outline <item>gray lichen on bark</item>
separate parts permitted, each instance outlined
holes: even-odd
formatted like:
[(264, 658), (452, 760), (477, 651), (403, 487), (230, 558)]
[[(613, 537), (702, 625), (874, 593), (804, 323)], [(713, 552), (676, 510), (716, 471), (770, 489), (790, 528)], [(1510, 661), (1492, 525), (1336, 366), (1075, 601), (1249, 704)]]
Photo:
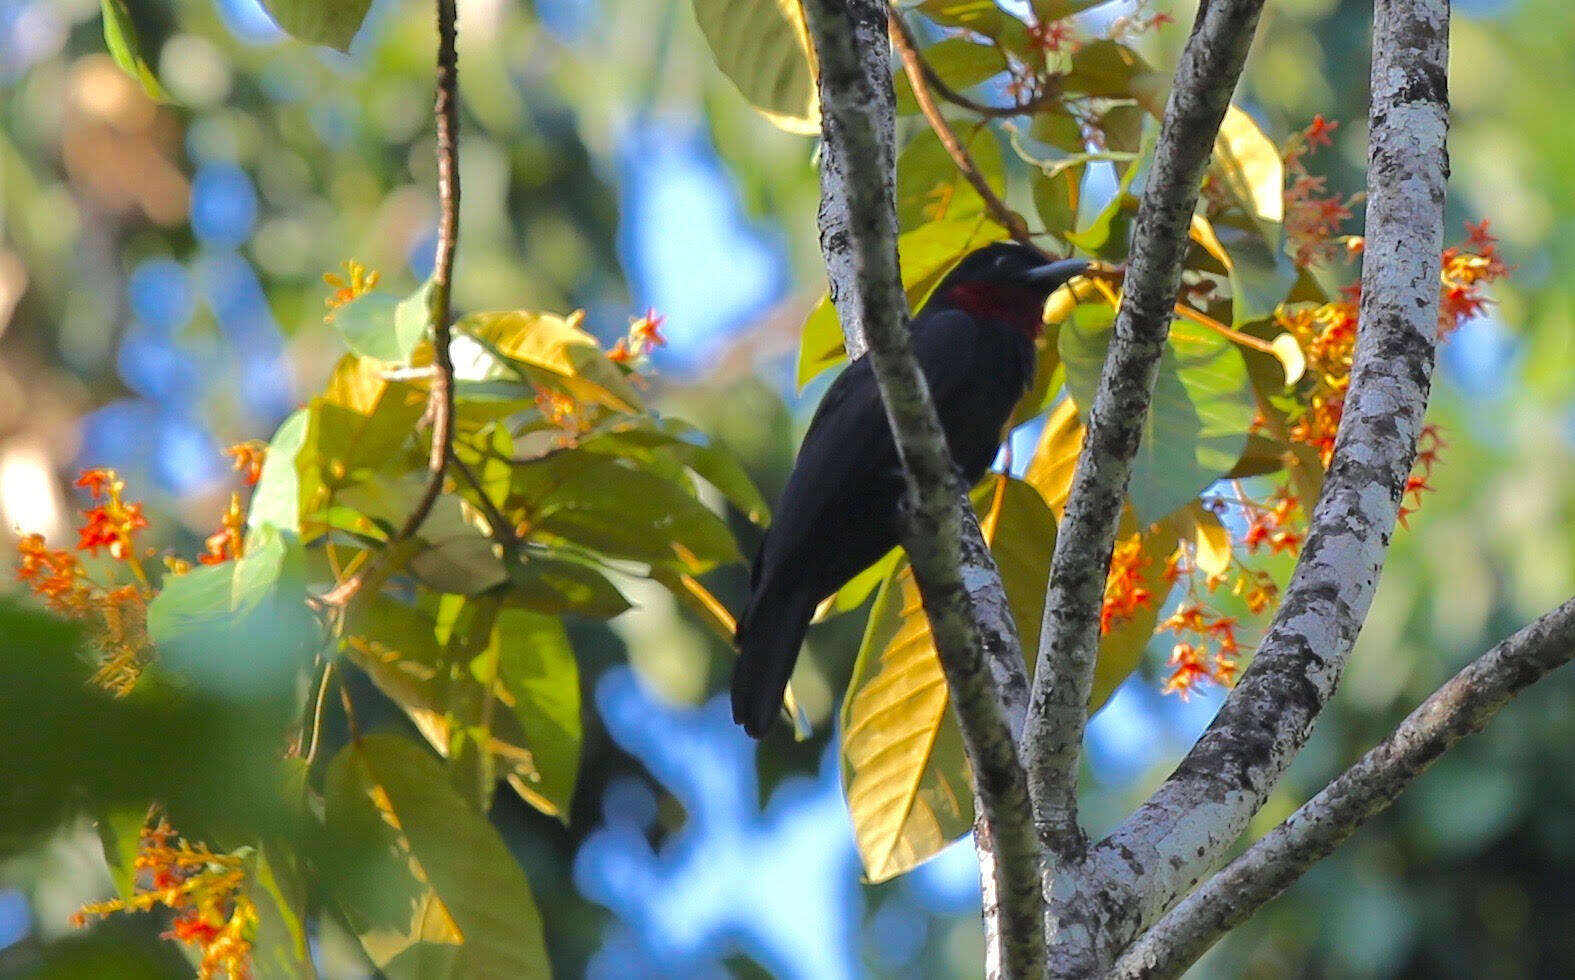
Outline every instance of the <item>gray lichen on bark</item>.
[(1367, 235), (1358, 344), (1332, 463), (1311, 522), (1308, 538), (1279, 610), (1254, 660), (1207, 731), (1157, 792), (1092, 852), (1089, 861), (1101, 891), (1118, 897), (1100, 913), (1104, 958), (1121, 948), (1187, 892), (1239, 836), (1308, 737), (1318, 712), (1331, 696), (1372, 600), (1415, 454), (1434, 361), (1446, 154), (1447, 106), (1444, 88), (1448, 17), (1446, 0), (1387, 0), (1376, 5)]

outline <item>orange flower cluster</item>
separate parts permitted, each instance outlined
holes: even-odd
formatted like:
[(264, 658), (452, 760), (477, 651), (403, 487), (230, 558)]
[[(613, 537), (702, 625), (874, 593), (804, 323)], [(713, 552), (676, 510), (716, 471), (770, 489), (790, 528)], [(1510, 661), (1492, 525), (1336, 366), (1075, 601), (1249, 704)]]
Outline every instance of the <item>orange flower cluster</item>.
[(1294, 336), (1306, 357), (1306, 374), (1313, 382), (1304, 412), (1290, 427), (1291, 438), (1317, 449), (1325, 466), (1331, 462), (1336, 434), (1342, 415), (1357, 334), (1358, 304), (1348, 295), (1339, 301), (1316, 306), (1304, 306), (1293, 309), (1279, 308), (1275, 315), (1277, 325)]
[(257, 439), (235, 444), (224, 449), (223, 453), (233, 459), (232, 469), (241, 474), (246, 485), (254, 486), (259, 482), (266, 456), (266, 445)]
[(1150, 561), (1143, 553), (1142, 534), (1134, 534), (1115, 545), (1107, 579), (1101, 613), (1101, 633), (1105, 634), (1135, 613), (1138, 609), (1155, 597), (1144, 584), (1143, 570)]
[(126, 502), (123, 498), (124, 484), (112, 469), (91, 469), (83, 472), (75, 485), (89, 490), (96, 505), (84, 511), (86, 522), (79, 530), (78, 550), (97, 555), (99, 547), (107, 549), (110, 555), (119, 560), (130, 560), (134, 554), (133, 537), (138, 530), (149, 527), (140, 502)]
[(591, 422), (585, 413), (583, 407), (573, 396), (561, 391), (542, 387), (536, 389), (535, 402), (537, 408), (547, 422), (561, 430), (558, 442), (565, 446), (573, 445), (576, 439), (591, 428)]
[(1241, 496), (1249, 525), (1242, 540), (1249, 552), (1256, 554), (1262, 547), (1268, 547), (1271, 554), (1289, 553), (1294, 554), (1298, 552), (1305, 538), (1304, 532), (1294, 525), (1294, 519), (1301, 507), (1299, 499), (1286, 487), (1281, 487), (1273, 493), (1266, 502), (1260, 503)]
[(1337, 236), (1340, 226), (1352, 216), (1351, 207), (1361, 198), (1358, 194), (1345, 199), (1337, 193), (1328, 193), (1326, 177), (1312, 175), (1306, 168), (1305, 157), (1320, 146), (1332, 146), (1332, 136), (1339, 122), (1327, 121), (1319, 114), (1308, 127), (1292, 138), (1282, 154), (1285, 170), (1291, 177), (1290, 186), (1284, 191), (1284, 226), (1287, 238), (1294, 248), (1297, 265), (1305, 266), (1330, 261), (1349, 246)]
[(144, 826), (134, 864), (139, 879), (133, 897), (86, 905), (72, 916), (72, 924), (81, 927), (92, 917), (102, 918), (117, 912), (148, 911), (162, 904), (176, 913), (164, 937), (195, 946), (200, 954), (198, 977), (204, 979), (222, 977), (237, 980), (250, 976), (251, 950), (259, 919), (255, 903), (242, 891), (246, 882), (245, 850), (216, 855), (207, 846), (176, 839), (174, 831), (162, 817), (156, 825)]
[(666, 346), (668, 340), (659, 332), (666, 318), (656, 313), (654, 309), (648, 309), (643, 317), (631, 319), (627, 336), (619, 338), (608, 355), (609, 359), (621, 365), (633, 366), (644, 360), (653, 349)]
[(327, 272), (323, 277), (323, 281), (336, 290), (324, 300), (329, 311), (324, 317), (324, 323), (331, 323), (337, 310), (357, 298), (374, 290), (380, 281), (380, 273), (370, 269), (354, 259), (344, 262), (345, 276)]
[(1427, 482), (1431, 478), (1434, 468), (1441, 456), (1441, 451), (1448, 446), (1442, 437), (1440, 428), (1435, 424), (1426, 424), (1418, 437), (1418, 452), (1413, 468), (1402, 494), (1402, 503), (1398, 515), (1398, 520), (1402, 527), (1409, 529), (1407, 518), (1419, 509), (1423, 494), (1434, 490)]
[(239, 492), (233, 490), (227, 512), (223, 515), (221, 528), (205, 539), (205, 553), (198, 558), (203, 565), (214, 565), (242, 557), (244, 553), (244, 528), (246, 520), (246, 511), (242, 506)]
[[(1239, 649), (1235, 631), (1237, 624), (1233, 618), (1221, 616), (1194, 601), (1183, 604), (1173, 615), (1159, 625), (1158, 629), (1197, 635), (1202, 642), (1177, 642), (1166, 664), (1173, 670), (1162, 690), (1165, 694), (1176, 693), (1185, 701), (1200, 683), (1212, 682), (1224, 687), (1233, 686), (1239, 668), (1236, 658)], [(1209, 647), (1210, 640), (1217, 645), (1213, 648)]]
[(25, 535), (18, 544), (20, 562), (16, 576), (53, 611), (92, 624), (91, 637), (102, 658), (91, 682), (119, 697), (131, 692), (152, 654), (146, 631), (146, 605), (152, 594), (135, 552), (133, 535), (148, 525), (139, 502), (126, 502), (123, 483), (112, 469), (86, 470), (76, 484), (91, 493), (96, 505), (84, 511), (85, 520), (76, 550), (96, 555), (101, 547), (127, 566), (138, 584), (117, 584), (112, 577), (104, 583), (91, 576), (78, 555), (63, 549), (50, 549), (40, 534)]
[(1503, 278), (1510, 272), (1497, 252), (1497, 238), (1490, 233), (1488, 219), (1475, 224), (1466, 222), (1467, 240), (1463, 246), (1447, 248), (1442, 254), (1441, 289), (1439, 316), (1439, 338), (1445, 337), (1467, 320), (1484, 312), (1488, 302), (1483, 292), (1483, 285)]

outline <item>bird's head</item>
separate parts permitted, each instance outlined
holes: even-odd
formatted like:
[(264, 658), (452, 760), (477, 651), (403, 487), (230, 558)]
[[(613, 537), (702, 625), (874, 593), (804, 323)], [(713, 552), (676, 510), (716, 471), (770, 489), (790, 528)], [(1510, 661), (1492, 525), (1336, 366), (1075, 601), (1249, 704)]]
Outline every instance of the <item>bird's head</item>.
[(1044, 304), (1052, 292), (1088, 268), (1089, 262), (1076, 259), (1046, 261), (1044, 255), (1036, 250), (1014, 242), (997, 242), (971, 252), (945, 277), (934, 292), (931, 302), (940, 302), (978, 317), (1002, 321), (1032, 337), (1041, 331)]

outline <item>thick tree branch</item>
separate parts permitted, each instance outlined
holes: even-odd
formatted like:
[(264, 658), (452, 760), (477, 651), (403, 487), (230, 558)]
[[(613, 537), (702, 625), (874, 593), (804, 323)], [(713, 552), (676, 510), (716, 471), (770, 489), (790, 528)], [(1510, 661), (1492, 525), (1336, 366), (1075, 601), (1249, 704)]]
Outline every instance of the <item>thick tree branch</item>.
[[(1446, 172), (1448, 0), (1381, 0), (1375, 6), (1367, 234), (1357, 348), (1332, 463), (1312, 519), (1308, 539), (1283, 600), (1257, 655), (1205, 734), (1157, 792), (1091, 854), (1090, 863), (1103, 902), (1095, 926), (1103, 936), (1101, 956), (1109, 957), (1181, 897), (1238, 837), (1310, 734), (1315, 718), (1333, 692), (1372, 601), (1415, 452), (1430, 386), (1436, 340), (1443, 208)], [(1079, 909), (1077, 894), (1067, 894), (1068, 910)]]
[(1526, 687), (1575, 657), (1575, 599), (1571, 599), (1527, 626), (1472, 662), (1422, 703), (1389, 736), (1288, 818), (1178, 905), (1122, 955), (1113, 974), (1119, 977), (1169, 977), (1179, 975), (1227, 932), (1239, 925), (1332, 851), (1368, 819), (1384, 810), (1446, 751), (1467, 736), (1481, 731), (1505, 704)]
[(1117, 526), (1177, 299), (1190, 225), (1204, 171), (1255, 31), (1263, 0), (1204, 0), (1181, 56), (1136, 220), (1123, 297), (1056, 544), (1039, 647), (1037, 672), (1023, 744), (1041, 841), (1066, 865), (1076, 864), (1087, 846), (1077, 819), (1076, 778), (1100, 633), (1100, 612)]
[(1043, 925), (1039, 856), (1030, 825), (1026, 782), (1014, 741), (1026, 706), (1027, 686), (1023, 658), (998, 573), (958, 478), (927, 387), (912, 354), (898, 263), (893, 167), (893, 108), (885, 0), (809, 0), (804, 6), (819, 65), (823, 125), (821, 235), (832, 291), (852, 353), (866, 343), (905, 473), (908, 490), (905, 544), (921, 593), (973, 773), (980, 812), (994, 846), (997, 952), (1000, 975), (1028, 977), (1043, 974)]
[(403, 546), (416, 536), (441, 494), (452, 449), (454, 367), (451, 360), (450, 293), (458, 231), (460, 190), (458, 147), (457, 14), (455, 0), (436, 0), (438, 43), (434, 110), (438, 161), (439, 222), (435, 257), (428, 302), (433, 348), (433, 360), (427, 413), (432, 425), (427, 478), (421, 494), (405, 522), (375, 563), (336, 586), (320, 600), (329, 607), (344, 607), (368, 582), (379, 583), (388, 575)]

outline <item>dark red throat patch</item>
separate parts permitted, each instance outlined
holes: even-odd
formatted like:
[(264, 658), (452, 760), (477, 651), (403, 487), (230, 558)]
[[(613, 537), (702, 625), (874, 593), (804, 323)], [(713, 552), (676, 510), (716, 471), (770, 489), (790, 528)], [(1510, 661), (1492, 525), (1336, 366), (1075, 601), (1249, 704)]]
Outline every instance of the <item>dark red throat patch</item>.
[(951, 286), (943, 298), (950, 305), (979, 319), (992, 319), (1006, 324), (1031, 338), (1037, 338), (1042, 332), (1044, 297), (1039, 290), (1018, 284), (982, 282), (965, 282)]

